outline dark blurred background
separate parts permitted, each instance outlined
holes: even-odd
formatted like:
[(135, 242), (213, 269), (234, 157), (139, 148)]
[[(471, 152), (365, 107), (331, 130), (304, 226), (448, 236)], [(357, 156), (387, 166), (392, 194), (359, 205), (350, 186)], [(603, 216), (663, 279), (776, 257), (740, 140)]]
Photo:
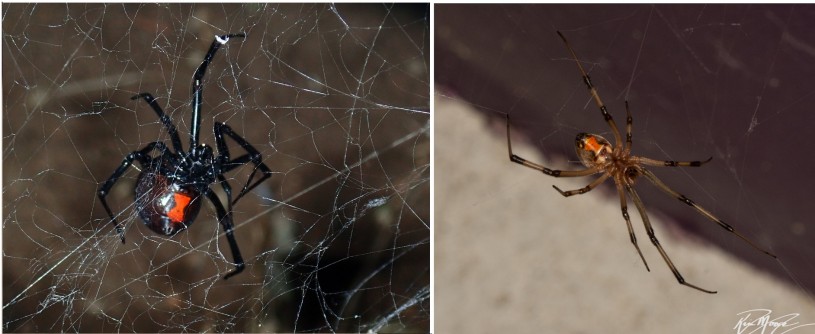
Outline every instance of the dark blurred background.
[[(94, 331), (196, 332), (211, 331), (429, 331), (429, 63), (430, 8), (425, 4), (393, 5), (256, 4), (156, 5), (124, 4), (3, 4), (3, 330), (23, 332)], [(139, 92), (151, 92), (177, 125), (186, 147), (189, 128), (191, 77), (216, 34), (246, 32), (247, 38), (230, 40), (213, 59), (205, 78), (201, 141), (214, 146), (211, 129), (214, 121), (226, 122), (260, 151), (275, 175), (235, 205), (236, 237), (248, 268), (226, 282), (221, 277), (233, 269), (232, 258), (210, 205), (205, 205), (192, 228), (170, 239), (151, 233), (134, 214), (132, 206), (136, 167), (117, 183), (108, 200), (126, 228), (127, 244), (121, 244), (95, 194), (128, 153), (156, 140), (168, 141), (167, 133), (146, 103), (128, 99)], [(244, 182), (252, 170), (244, 168), (226, 175), (234, 190)]]
[[(530, 141), (547, 158), (568, 160), (570, 164), (548, 168), (581, 169), (574, 152), (574, 138), (578, 132), (592, 132), (614, 139), (585, 88), (575, 64), (556, 32), (564, 32), (619, 126), (625, 125), (624, 100), (630, 101), (634, 124), (634, 154), (663, 160), (701, 160), (713, 156), (712, 162), (700, 168), (674, 169), (651, 168), (661, 179), (778, 256), (777, 261), (759, 252), (689, 208), (642, 180), (637, 187), (650, 213), (668, 215), (676, 226), (783, 280), (806, 295), (815, 291), (813, 220), (808, 200), (815, 189), (809, 144), (815, 118), (812, 107), (815, 102), (815, 67), (814, 6), (800, 5), (438, 5), (435, 12), (435, 82), (441, 95), (467, 102), (491, 121), (494, 136), (505, 137), (505, 114), (510, 114), (515, 134)], [(604, 193), (610, 201), (618, 201), (613, 185), (596, 188), (592, 197)], [(478, 152), (506, 160), (506, 152)], [(522, 166), (507, 166), (507, 173), (521, 173)]]

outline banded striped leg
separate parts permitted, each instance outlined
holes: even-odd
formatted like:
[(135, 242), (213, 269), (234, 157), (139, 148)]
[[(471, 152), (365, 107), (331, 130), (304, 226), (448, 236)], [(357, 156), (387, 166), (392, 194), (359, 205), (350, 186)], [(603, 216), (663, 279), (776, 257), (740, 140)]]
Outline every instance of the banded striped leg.
[(568, 191), (563, 191), (559, 188), (553, 185), (553, 186), (559, 193), (565, 197), (567, 197), (578, 194), (583, 194), (592, 190), (598, 185), (602, 183), (610, 177), (610, 174), (606, 173), (604, 175), (598, 178), (594, 181), (588, 185), (582, 188)]
[(624, 189), (622, 185), (618, 183), (615, 183), (618, 193), (620, 197), (621, 207), (622, 214), (626, 222), (631, 241), (637, 251), (643, 262), (646, 267), (646, 270), (650, 272), (650, 269), (638, 245), (627, 208), (627, 202)]
[(718, 293), (715, 291), (707, 290), (699, 287), (686, 281), (685, 280), (672, 262), (656, 237), (642, 202), (636, 191), (629, 185), (625, 185), (625, 188), (631, 197), (642, 219), (647, 233), (652, 243), (658, 250), (660, 254), (680, 284), (693, 288), (700, 291), (712, 294)]
[(698, 167), (702, 165), (711, 161), (713, 157), (710, 157), (703, 161), (664, 161), (652, 159), (644, 157), (634, 157), (635, 163), (646, 165), (658, 167)]
[[(710, 157), (703, 161), (664, 161), (652, 159), (644, 157), (631, 157), (636, 163), (646, 165), (660, 167), (698, 167), (711, 161), (713, 157)], [(633, 119), (630, 112), (628, 100), (625, 105), (627, 115), (626, 126), (626, 141), (624, 155), (629, 156), (632, 145), (632, 127)]]
[(705, 209), (698, 205), (690, 199), (670, 188), (659, 179), (651, 172), (643, 168), (639, 168), (640, 172), (651, 182), (661, 190), (669, 195), (690, 206), (697, 210), (697, 211), (710, 220), (714, 222), (729, 232), (734, 234), (757, 250), (765, 254), (774, 258), (777, 258), (777, 256), (761, 248), (755, 243), (738, 232), (731, 226), (715, 216)]
[(601, 171), (601, 167), (595, 167), (574, 171), (569, 171), (553, 170), (541, 165), (529, 161), (517, 155), (513, 154), (512, 149), (510, 135), (510, 121), (508, 113), (506, 116), (507, 122), (507, 138), (509, 158), (513, 162), (520, 164), (526, 167), (540, 171), (547, 175), (555, 177), (575, 177), (591, 175)]
[(615, 148), (619, 148), (622, 142), (620, 133), (612, 117), (608, 112), (606, 107), (602, 101), (596, 89), (591, 82), (590, 78), (582, 66), (575, 52), (571, 47), (565, 37), (561, 32), (557, 31), (557, 34), (561, 37), (576, 63), (578, 68), (581, 73), (583, 80), (590, 92), (597, 106), (600, 110), (603, 117), (610, 127), (613, 133), (615, 140)]

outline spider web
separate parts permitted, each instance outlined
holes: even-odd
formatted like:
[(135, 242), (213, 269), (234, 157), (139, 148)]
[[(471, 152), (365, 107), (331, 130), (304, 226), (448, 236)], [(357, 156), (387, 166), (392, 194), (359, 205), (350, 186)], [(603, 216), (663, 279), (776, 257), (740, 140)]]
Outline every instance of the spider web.
[[(289, 332), (429, 331), (430, 232), (429, 211), (429, 9), (428, 5), (222, 4), (191, 5), (91, 4), (3, 4), (3, 330), (25, 332), (177, 332), (236, 331)], [(96, 191), (128, 153), (155, 141), (170, 142), (166, 130), (146, 103), (128, 99), (139, 92), (151, 92), (178, 128), (186, 149), (190, 126), (191, 77), (216, 34), (246, 32), (246, 39), (231, 39), (214, 58), (204, 78), (201, 142), (214, 146), (212, 128), (215, 121), (226, 123), (258, 149), (274, 175), (234, 205), (235, 235), (248, 268), (225, 282), (222, 277), (234, 268), (231, 253), (210, 204), (205, 204), (193, 226), (170, 239), (153, 233), (142, 224), (133, 208), (133, 191), (138, 165), (117, 182), (107, 199), (125, 230), (127, 242), (122, 245), (98, 200)], [(240, 189), (252, 172), (251, 164), (225, 175), (234, 189)], [(242, 149), (228, 140), (233, 156)]]
[[(813, 165), (808, 142), (815, 119), (812, 58), (815, 41), (811, 32), (814, 6), (647, 5), (437, 5), (435, 9), (435, 143), (435, 199), (438, 210), (435, 216), (436, 270), (435, 274), (437, 330), (451, 332), (589, 332), (732, 333), (742, 311), (758, 308), (773, 309), (773, 318), (799, 312), (798, 323), (815, 323), (815, 274), (812, 217), (809, 201), (815, 182), (809, 175)], [(689, 197), (777, 256), (778, 260), (766, 256), (642, 179), (635, 185), (662, 245), (687, 281), (719, 292), (710, 296), (679, 285), (648, 238), (632, 202), (627, 203), (635, 233), (651, 271), (646, 271), (628, 236), (615, 186), (609, 181), (586, 194), (564, 198), (552, 188), (579, 189), (596, 178), (552, 178), (508, 161), (505, 114), (511, 115), (514, 153), (553, 169), (574, 170), (583, 168), (574, 152), (575, 134), (586, 131), (614, 140), (556, 31), (564, 32), (619, 127), (625, 127), (625, 100), (630, 101), (633, 123), (633, 154), (663, 160), (703, 160), (712, 155), (713, 161), (700, 168), (651, 168), (668, 186)]]

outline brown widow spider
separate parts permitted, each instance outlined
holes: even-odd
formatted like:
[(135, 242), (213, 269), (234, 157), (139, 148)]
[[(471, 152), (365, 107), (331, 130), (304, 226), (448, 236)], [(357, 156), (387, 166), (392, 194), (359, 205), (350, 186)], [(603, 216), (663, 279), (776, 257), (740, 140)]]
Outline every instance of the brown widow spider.
[(625, 106), (627, 115), (626, 124), (626, 137), (624, 146), (619, 130), (575, 53), (562, 33), (557, 32), (570, 52), (592, 97), (596, 103), (604, 119), (611, 129), (615, 140), (613, 147), (607, 139), (595, 134), (579, 133), (575, 142), (577, 154), (585, 169), (573, 171), (554, 170), (532, 162), (512, 153), (509, 116), (507, 113), (507, 143), (510, 161), (542, 172), (547, 175), (555, 177), (579, 177), (602, 173), (602, 175), (583, 188), (566, 191), (552, 185), (564, 197), (586, 193), (610, 178), (614, 181), (620, 200), (622, 215), (626, 222), (631, 241), (649, 272), (651, 271), (638, 246), (627, 209), (626, 192), (633, 201), (643, 221), (648, 236), (680, 284), (708, 293), (714, 294), (716, 291), (707, 290), (686, 282), (656, 238), (642, 201), (633, 186), (637, 178), (641, 175), (665, 193), (694, 208), (700, 213), (729, 232), (734, 234), (756, 249), (776, 259), (775, 255), (759, 247), (749, 239), (737, 232), (734, 228), (695, 203), (690, 199), (670, 188), (643, 166), (666, 167), (698, 167), (712, 160), (712, 157), (704, 161), (662, 161), (631, 155), (632, 139), (632, 119), (627, 100)]

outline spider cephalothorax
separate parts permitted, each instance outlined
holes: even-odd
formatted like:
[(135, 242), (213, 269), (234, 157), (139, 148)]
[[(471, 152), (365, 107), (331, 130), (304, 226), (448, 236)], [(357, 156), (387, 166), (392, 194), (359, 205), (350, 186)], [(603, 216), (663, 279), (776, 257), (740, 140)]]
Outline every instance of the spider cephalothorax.
[(738, 232), (731, 226), (715, 216), (691, 200), (668, 187), (644, 166), (665, 167), (697, 167), (711, 161), (712, 157), (703, 161), (662, 161), (631, 155), (633, 118), (626, 100), (625, 107), (627, 115), (626, 122), (626, 137), (624, 142), (615, 123), (573, 50), (563, 35), (558, 32), (573, 58), (592, 97), (613, 134), (615, 141), (614, 145), (599, 135), (583, 133), (578, 134), (575, 144), (577, 154), (585, 169), (573, 171), (554, 170), (527, 160), (513, 153), (511, 148), (509, 115), (507, 115), (507, 144), (510, 161), (542, 172), (547, 175), (555, 177), (575, 177), (603, 174), (584, 188), (566, 191), (553, 186), (559, 193), (566, 197), (586, 193), (610, 178), (614, 181), (620, 200), (622, 215), (627, 225), (631, 241), (649, 271), (649, 267), (638, 246), (627, 209), (627, 195), (634, 203), (642, 219), (649, 238), (673, 273), (680, 284), (708, 293), (717, 293), (686, 282), (672, 262), (656, 237), (641, 199), (633, 186), (638, 177), (643, 176), (664, 192), (696, 210), (704, 216), (729, 232), (734, 234), (758, 250), (775, 258), (773, 254), (761, 248)]
[[(193, 76), (192, 97), (192, 121), (189, 150), (184, 150), (177, 130), (171, 119), (167, 116), (151, 94), (143, 93), (133, 96), (133, 100), (143, 98), (155, 112), (170, 136), (171, 147), (160, 141), (150, 143), (140, 150), (131, 152), (97, 192), (100, 200), (124, 244), (124, 234), (106, 200), (109, 191), (120, 177), (124, 174), (134, 161), (138, 161), (142, 167), (135, 189), (135, 209), (142, 220), (154, 232), (167, 236), (172, 236), (190, 226), (197, 217), (205, 196), (215, 207), (218, 220), (223, 228), (234, 258), (235, 270), (225, 275), (226, 279), (244, 270), (244, 262), (233, 234), (232, 206), (249, 191), (271, 176), (271, 171), (262, 160), (261, 153), (224, 123), (216, 122), (213, 129), (218, 151), (217, 157), (209, 145), (199, 143), (203, 83), (202, 82), (206, 69), (217, 50), (231, 38), (246, 37), (243, 33), (216, 36), (206, 55)], [(231, 187), (223, 174), (251, 162), (255, 168), (238, 195), (233, 201)], [(248, 153), (232, 159), (225, 140), (228, 136)], [(222, 203), (209, 186), (216, 182), (222, 187), (226, 196), (226, 201)], [(258, 170), (263, 174), (256, 182), (250, 184)]]

